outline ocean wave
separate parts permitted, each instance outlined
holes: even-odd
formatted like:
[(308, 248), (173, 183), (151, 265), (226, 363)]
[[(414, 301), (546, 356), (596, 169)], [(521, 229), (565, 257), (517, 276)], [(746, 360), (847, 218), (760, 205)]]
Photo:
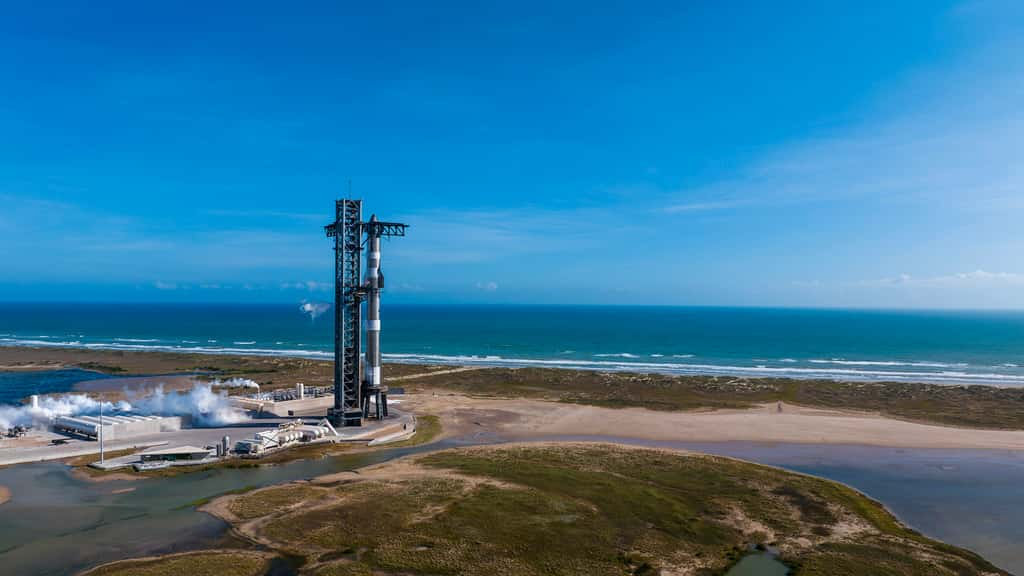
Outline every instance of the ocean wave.
[(228, 355), (237, 354), (242, 355), (298, 357), (314, 359), (333, 358), (333, 351), (257, 348), (212, 347), (204, 346), (189, 346), (166, 344), (139, 344), (116, 342), (47, 341), (41, 341), (29, 339), (20, 339), (0, 338), (0, 345), (30, 347), (73, 347), (100, 350), (145, 351), (181, 352), (221, 355)]
[[(723, 363), (683, 362), (653, 359), (638, 360), (636, 355), (606, 355), (604, 359), (542, 358), (511, 358), (498, 355), (451, 355), (416, 353), (385, 353), (384, 357), (387, 361), (405, 363), (521, 367), (544, 367), (589, 370), (662, 373), (684, 375), (709, 375), (871, 381), (927, 382), (949, 384), (987, 384), (1024, 386), (1024, 374), (1007, 362), (997, 373), (956, 369), (967, 365), (930, 362), (916, 362), (848, 361), (840, 359), (820, 362), (814, 365), (743, 365), (739, 363)], [(238, 354), (243, 355), (297, 357), (312, 359), (329, 359), (334, 356), (331, 350), (186, 345), (187, 341), (177, 344), (149, 344), (118, 341), (83, 343), (79, 340), (39, 340), (32, 338), (0, 338), (0, 345), (16, 346), (67, 347), (132, 351), (152, 351), (183, 352), (222, 355)], [(929, 370), (890, 369), (901, 368), (942, 368)], [(693, 355), (673, 355), (674, 358), (689, 358)]]
[(1024, 375), (967, 372), (954, 370), (932, 371), (869, 370), (848, 368), (774, 367), (765, 365), (751, 366), (657, 362), (624, 362), (588, 360), (507, 358), (484, 357), (469, 355), (402, 354), (384, 354), (385, 359), (398, 362), (500, 366), (540, 366), (557, 368), (617, 371), (645, 371), (685, 375), (741, 375), (755, 377), (793, 378), (865, 381), (884, 381), (925, 382), (949, 384), (965, 383), (984, 384), (1024, 385)]
[(695, 356), (692, 354), (675, 354), (671, 356), (674, 358), (681, 358), (683, 359), (688, 358), (692, 358)]
[(0, 338), (0, 343), (7, 345), (24, 346), (57, 347), (69, 347), (81, 345), (81, 341), (74, 340), (74, 341), (37, 340), (33, 339), (22, 339)]
[(632, 359), (639, 358), (639, 356), (634, 354), (628, 353), (610, 353), (606, 354), (593, 354), (594, 357), (611, 357), (628, 358)]
[(252, 345), (256, 343), (255, 341), (236, 341), (232, 343), (235, 345)]
[(124, 338), (114, 338), (113, 340), (121, 342), (144, 343), (159, 342), (159, 339), (146, 339)]
[(823, 359), (812, 359), (807, 361), (812, 364), (829, 364), (849, 366), (899, 366), (916, 367), (939, 368), (964, 368), (970, 365), (966, 363), (949, 363), (925, 361), (877, 361), (867, 360)]

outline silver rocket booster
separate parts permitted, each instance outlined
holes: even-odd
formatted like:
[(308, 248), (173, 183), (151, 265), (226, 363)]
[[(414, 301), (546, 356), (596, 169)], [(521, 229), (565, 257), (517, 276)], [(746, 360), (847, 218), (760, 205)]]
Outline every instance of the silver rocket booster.
[(367, 397), (372, 396), (375, 402), (376, 418), (387, 416), (386, 395), (387, 389), (383, 384), (381, 373), (382, 362), (380, 344), (381, 323), (380, 318), (380, 298), (383, 285), (383, 277), (381, 273), (381, 237), (376, 227), (371, 224), (378, 222), (374, 214), (370, 220), (369, 233), (367, 238), (366, 283), (367, 301), (366, 344), (364, 380)]

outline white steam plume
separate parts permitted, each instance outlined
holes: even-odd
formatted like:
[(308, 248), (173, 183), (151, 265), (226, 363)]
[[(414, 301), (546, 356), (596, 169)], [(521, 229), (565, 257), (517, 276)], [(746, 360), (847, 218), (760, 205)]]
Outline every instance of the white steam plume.
[[(58, 416), (89, 415), (99, 414), (101, 402), (84, 394), (71, 394), (53, 397), (47, 396), (40, 397), (38, 408), (27, 405), (18, 406), (0, 405), (0, 429), (5, 429), (18, 425), (28, 425), (37, 422), (46, 422)], [(115, 403), (109, 402), (102, 402), (104, 413), (112, 413), (130, 410), (132, 406), (125, 401)]]
[(193, 426), (218, 426), (242, 422), (248, 419), (243, 411), (231, 405), (225, 392), (213, 392), (211, 385), (197, 383), (187, 392), (165, 392), (162, 385), (157, 387), (152, 394), (134, 402), (131, 406), (132, 411), (140, 414), (191, 416)]
[(258, 383), (250, 379), (236, 377), (226, 380), (216, 379), (209, 384), (213, 387), (242, 388), (252, 388), (258, 391), (260, 387)]
[(313, 302), (303, 301), (300, 307), (300, 311), (310, 316), (311, 321), (315, 320), (316, 318), (324, 313), (331, 308), (331, 304), (324, 302)]
[[(110, 415), (128, 412), (145, 415), (178, 416), (191, 416), (193, 426), (204, 427), (219, 426), (246, 421), (247, 417), (242, 410), (231, 405), (226, 393), (213, 391), (211, 384), (195, 383), (190, 390), (182, 392), (165, 392), (161, 384), (150, 395), (130, 401), (102, 402), (103, 412)], [(58, 416), (99, 415), (101, 402), (82, 393), (40, 397), (38, 409), (30, 405), (14, 406), (0, 405), (0, 430), (17, 425), (46, 424)]]

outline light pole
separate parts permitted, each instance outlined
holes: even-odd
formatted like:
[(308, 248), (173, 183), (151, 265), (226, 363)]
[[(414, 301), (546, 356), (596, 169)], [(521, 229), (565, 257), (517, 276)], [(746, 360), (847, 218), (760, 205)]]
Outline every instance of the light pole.
[(104, 452), (103, 429), (103, 403), (102, 396), (100, 400), (100, 404), (99, 423), (98, 434), (97, 434), (100, 446), (100, 464), (104, 463)]

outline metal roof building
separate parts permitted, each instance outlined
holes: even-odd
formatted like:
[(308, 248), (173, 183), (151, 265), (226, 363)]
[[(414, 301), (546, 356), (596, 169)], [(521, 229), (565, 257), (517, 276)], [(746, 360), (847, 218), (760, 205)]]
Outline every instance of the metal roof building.
[[(176, 431), (181, 429), (181, 417), (175, 416), (152, 416), (133, 414), (117, 414), (115, 415), (104, 415), (102, 419), (102, 434), (105, 441), (135, 437), (170, 431)], [(86, 415), (76, 416), (58, 416), (53, 421), (53, 426), (55, 430), (93, 438), (99, 437), (101, 420), (98, 416)]]

